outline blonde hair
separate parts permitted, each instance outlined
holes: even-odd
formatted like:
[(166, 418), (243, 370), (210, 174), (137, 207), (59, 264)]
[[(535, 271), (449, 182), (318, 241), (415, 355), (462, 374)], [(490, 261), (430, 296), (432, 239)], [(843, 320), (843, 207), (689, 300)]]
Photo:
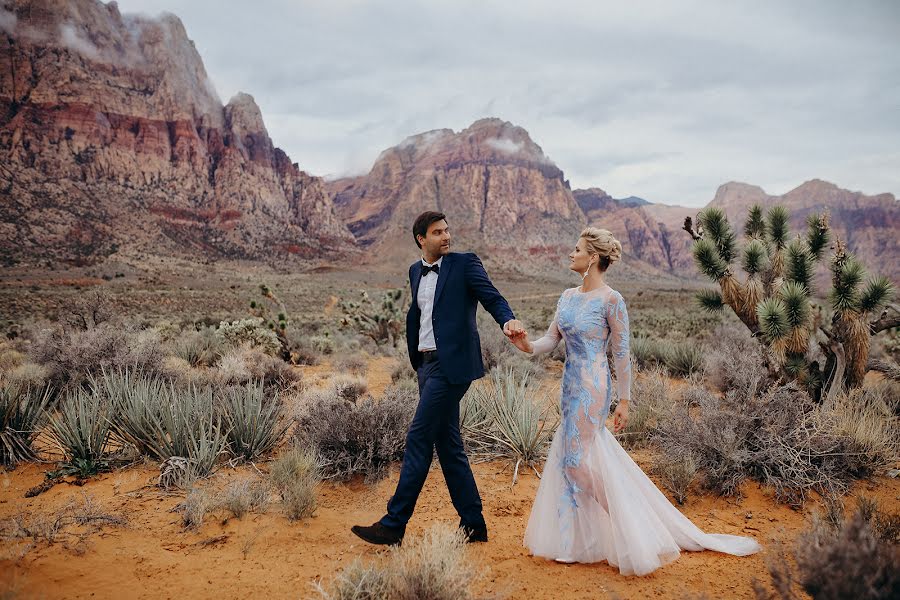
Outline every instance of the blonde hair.
[(613, 235), (609, 230), (593, 227), (587, 227), (581, 232), (580, 237), (586, 241), (588, 254), (599, 254), (599, 267), (601, 271), (604, 271), (613, 263), (621, 259), (622, 249), (621, 244)]

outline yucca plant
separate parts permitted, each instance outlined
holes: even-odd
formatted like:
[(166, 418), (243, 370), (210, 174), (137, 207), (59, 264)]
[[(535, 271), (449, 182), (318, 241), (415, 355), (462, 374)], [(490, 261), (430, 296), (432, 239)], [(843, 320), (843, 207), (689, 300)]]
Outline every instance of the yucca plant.
[(193, 474), (199, 477), (209, 474), (228, 443), (228, 428), (223, 426), (221, 416), (216, 412), (213, 388), (192, 386), (181, 388), (156, 378), (125, 370), (106, 373), (92, 385), (110, 400), (113, 412), (110, 422), (113, 434), (121, 442), (133, 446), (142, 454), (160, 461), (181, 457), (188, 460)]
[(643, 368), (653, 366), (665, 362), (666, 358), (666, 351), (662, 343), (654, 338), (638, 335), (632, 337), (630, 348), (631, 354), (638, 365)]
[(702, 347), (696, 344), (688, 343), (679, 343), (666, 348), (663, 361), (666, 368), (672, 376), (685, 378), (703, 369), (703, 358), (704, 352)]
[(494, 443), (490, 453), (515, 461), (513, 477), (513, 485), (517, 480), (519, 470), (522, 465), (530, 466), (536, 472), (536, 466), (545, 456), (552, 435), (558, 422), (555, 413), (548, 408), (540, 409), (537, 394), (537, 386), (532, 383), (530, 374), (518, 372), (513, 368), (501, 369), (497, 368), (491, 372), (490, 388), (484, 391), (483, 401), (486, 405), (489, 417), (488, 425), (481, 434), (485, 440)]
[(38, 458), (32, 444), (47, 420), (47, 411), (52, 395), (52, 389), (48, 386), (39, 389), (28, 386), (23, 386), (4, 381), (0, 383), (0, 465), (11, 466), (20, 462), (33, 460)]
[(55, 475), (76, 474), (83, 479), (109, 467), (105, 455), (110, 437), (110, 422), (107, 416), (107, 406), (102, 395), (79, 388), (67, 393), (63, 400), (59, 412), (49, 416), (51, 438), (64, 456), (64, 461)]
[(290, 424), (283, 416), (282, 404), (276, 393), (272, 398), (267, 398), (263, 382), (249, 382), (244, 386), (229, 388), (223, 397), (224, 421), (228, 427), (228, 443), (230, 454), (251, 461), (270, 452), (281, 440)]
[[(834, 318), (829, 329), (822, 325), (813, 304), (815, 268), (831, 238), (828, 214), (809, 214), (806, 234), (790, 240), (790, 213), (782, 206), (774, 206), (766, 212), (759, 206), (752, 206), (744, 227), (745, 243), (739, 252), (734, 232), (723, 210), (716, 207), (706, 208), (697, 215), (697, 230), (691, 218), (685, 220), (684, 229), (694, 238), (693, 255), (699, 270), (719, 285), (719, 290), (703, 290), (698, 295), (698, 304), (706, 311), (716, 311), (728, 306), (767, 349), (766, 360), (771, 381), (780, 378), (799, 380), (818, 399), (825, 388), (858, 387), (868, 366), (869, 337), (877, 332), (900, 324), (900, 315), (871, 320), (873, 314), (890, 300), (894, 292), (891, 282), (882, 276), (870, 279), (866, 287), (860, 288), (865, 275), (862, 265), (847, 252), (842, 242), (837, 240), (832, 261), (832, 290), (830, 295)], [(814, 359), (816, 334), (818, 330), (831, 344), (820, 344), (826, 352), (826, 369), (822, 369)], [(743, 281), (735, 277), (732, 266), (737, 256), (746, 275)]]

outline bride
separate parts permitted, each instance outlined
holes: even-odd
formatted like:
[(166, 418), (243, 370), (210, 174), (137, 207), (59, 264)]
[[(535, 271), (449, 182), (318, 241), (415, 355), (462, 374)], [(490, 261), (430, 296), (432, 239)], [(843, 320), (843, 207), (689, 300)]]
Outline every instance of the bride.
[(562, 422), (554, 436), (523, 541), (533, 555), (564, 562), (592, 563), (605, 560), (626, 575), (644, 575), (677, 558), (681, 549), (695, 551), (706, 549), (742, 556), (757, 552), (761, 547), (751, 538), (720, 534), (705, 534), (679, 512), (633, 461), (605, 426), (611, 403), (612, 383), (606, 350), (611, 344), (619, 399), (614, 415), (614, 431), (623, 431), (628, 418), (631, 377), (628, 317), (623, 297), (605, 283), (605, 270), (621, 257), (621, 245), (608, 230), (590, 227), (583, 231), (571, 256), (571, 269), (582, 275), (582, 286), (565, 290), (558, 301), (556, 314), (545, 336), (531, 342), (525, 333), (511, 339), (523, 351), (536, 354), (548, 352), (565, 339), (566, 359), (561, 392)]

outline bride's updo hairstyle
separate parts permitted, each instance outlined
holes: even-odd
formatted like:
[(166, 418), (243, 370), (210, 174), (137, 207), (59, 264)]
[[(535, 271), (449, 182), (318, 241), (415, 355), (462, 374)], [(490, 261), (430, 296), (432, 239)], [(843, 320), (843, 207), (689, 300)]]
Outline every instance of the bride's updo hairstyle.
[(586, 240), (588, 254), (599, 254), (599, 261), (598, 265), (601, 272), (606, 271), (612, 263), (616, 262), (621, 258), (622, 250), (621, 244), (609, 230), (593, 227), (587, 227), (581, 233), (580, 237)]

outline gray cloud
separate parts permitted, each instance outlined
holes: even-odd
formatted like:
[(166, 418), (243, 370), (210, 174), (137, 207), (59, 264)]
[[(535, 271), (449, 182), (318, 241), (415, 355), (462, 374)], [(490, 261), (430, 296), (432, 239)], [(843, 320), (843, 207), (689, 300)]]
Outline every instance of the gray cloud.
[(262, 0), (252, 3), (223, 3), (210, 0), (119, 0), (122, 12), (172, 12), (181, 18), (222, 98), (243, 90), (256, 97), (274, 141), (309, 172), (329, 176), (366, 172), (381, 151), (418, 132), (449, 127), (458, 131), (484, 116), (498, 116), (525, 128), (577, 187), (599, 186), (618, 198), (634, 194), (658, 202), (704, 204), (723, 181), (740, 180), (760, 185), (770, 193), (781, 193), (815, 176), (867, 193), (900, 192), (900, 163), (896, 143), (900, 133), (900, 45), (895, 32), (900, 22), (900, 4), (887, 0), (854, 4), (832, 1), (757, 2), (651, 1), (634, 3), (519, 0), (489, 3), (463, 0), (369, 2), (361, 0)]

